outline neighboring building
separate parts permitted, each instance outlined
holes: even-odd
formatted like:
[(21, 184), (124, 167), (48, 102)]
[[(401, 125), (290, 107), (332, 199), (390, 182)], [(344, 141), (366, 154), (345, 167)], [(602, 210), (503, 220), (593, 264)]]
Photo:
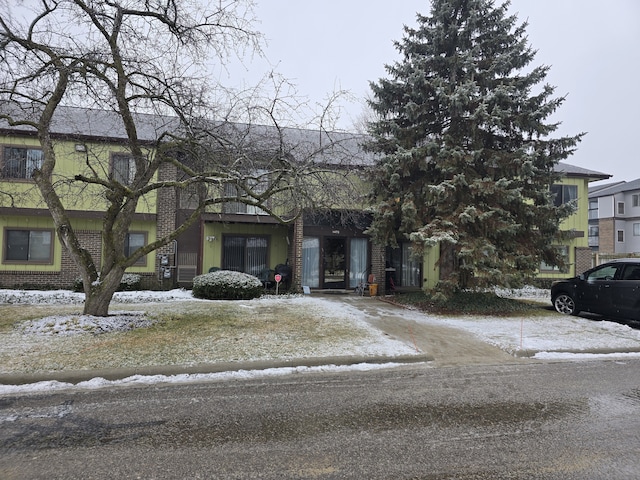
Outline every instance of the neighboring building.
[(594, 187), (589, 189), (589, 246), (600, 256), (617, 256), (640, 255), (640, 178), (629, 182), (623, 181)]
[[(188, 286), (195, 275), (217, 268), (243, 271), (260, 276), (267, 274), (279, 264), (286, 264), (291, 271), (293, 287), (307, 286), (313, 289), (352, 289), (373, 273), (382, 289), (389, 272), (393, 271), (396, 286), (407, 288), (433, 287), (440, 278), (436, 249), (432, 249), (421, 262), (412, 258), (409, 243), (403, 243), (395, 250), (373, 244), (365, 232), (369, 221), (362, 208), (366, 186), (363, 182), (361, 191), (351, 191), (349, 204), (336, 204), (332, 211), (306, 211), (293, 224), (283, 225), (259, 209), (234, 201), (209, 210), (177, 240), (128, 270), (143, 275), (147, 286), (159, 287)], [(68, 289), (78, 277), (78, 272), (54, 234), (53, 222), (29, 174), (41, 162), (42, 154), (33, 131), (25, 128), (12, 128), (0, 123), (0, 288), (30, 286)], [(77, 174), (89, 154), (98, 156), (105, 170), (124, 177), (130, 173), (129, 159), (123, 145), (124, 133), (110, 112), (70, 108), (62, 109), (53, 128), (57, 142), (59, 171)], [(571, 268), (567, 273), (541, 265), (540, 278), (564, 277), (591, 267), (591, 255), (587, 235), (589, 208), (587, 191), (589, 182), (606, 179), (609, 175), (561, 163), (558, 168), (563, 175), (562, 183), (552, 186), (558, 202), (577, 201), (577, 212), (564, 222), (563, 229), (572, 231), (572, 240), (558, 247), (566, 255)], [(141, 202), (128, 238), (127, 248), (132, 250), (151, 241), (180, 225), (193, 209), (187, 192), (178, 195), (170, 188), (148, 196)], [(103, 202), (95, 195), (72, 191), (65, 199), (73, 225), (83, 246), (100, 262)], [(340, 142), (340, 160), (349, 159), (349, 172), (356, 176), (373, 161), (361, 148), (357, 135), (333, 134)], [(171, 127), (173, 119), (169, 117), (139, 115), (139, 136), (153, 145), (156, 129)], [(314, 143), (322, 140), (317, 131), (290, 130), (295, 141)], [(175, 179), (176, 171), (164, 165), (158, 173), (160, 179)], [(339, 168), (342, 163), (328, 154), (318, 159)]]

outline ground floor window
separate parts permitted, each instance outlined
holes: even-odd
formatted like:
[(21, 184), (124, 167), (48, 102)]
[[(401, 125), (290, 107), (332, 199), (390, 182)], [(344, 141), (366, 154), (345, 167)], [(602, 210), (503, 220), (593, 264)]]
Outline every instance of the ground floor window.
[[(125, 243), (124, 252), (125, 256), (129, 257), (137, 250), (145, 246), (147, 241), (146, 233), (142, 232), (132, 233), (127, 234), (125, 238)], [(146, 265), (146, 256), (139, 258), (134, 265), (140, 266), (141, 265)]]
[(563, 246), (555, 246), (555, 247), (559, 254), (562, 258), (565, 264), (565, 268), (561, 269), (557, 266), (552, 266), (547, 264), (543, 261), (540, 266), (540, 271), (553, 272), (557, 272), (568, 273), (568, 266), (570, 261), (569, 254), (569, 247), (565, 245)]
[(410, 242), (401, 242), (398, 248), (387, 248), (386, 257), (387, 258), (386, 265), (387, 276), (391, 278), (395, 286), (412, 287), (421, 287), (422, 269), (422, 264), (421, 260), (413, 255)]
[(51, 263), (53, 254), (53, 235), (51, 230), (35, 230), (5, 229), (4, 256), (5, 261), (19, 263)]
[(303, 237), (302, 252), (302, 285), (312, 288), (320, 288), (320, 238), (316, 237)]
[(356, 288), (360, 283), (365, 281), (370, 273), (367, 263), (368, 259), (368, 239), (364, 238), (352, 238), (350, 246), (350, 261), (349, 288)]
[(229, 270), (242, 272), (257, 276), (268, 267), (268, 237), (240, 236), (225, 235), (223, 238), (222, 267), (225, 270)]

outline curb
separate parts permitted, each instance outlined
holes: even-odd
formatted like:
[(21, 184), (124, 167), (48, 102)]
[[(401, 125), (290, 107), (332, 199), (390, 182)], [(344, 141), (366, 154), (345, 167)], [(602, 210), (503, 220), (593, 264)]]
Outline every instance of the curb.
[(101, 369), (48, 372), (42, 372), (30, 374), (17, 373), (13, 374), (0, 374), (0, 385), (22, 385), (47, 381), (56, 381), (66, 383), (76, 384), (96, 378), (103, 378), (110, 381), (121, 380), (135, 375), (148, 376), (155, 376), (160, 375), (169, 376), (185, 374), (206, 374), (243, 371), (254, 371), (281, 368), (331, 366), (346, 366), (360, 364), (406, 363), (425, 363), (435, 360), (431, 355), (416, 355), (367, 357), (342, 356), (317, 358), (304, 358), (284, 360), (274, 360), (239, 362), (226, 362), (211, 364), (203, 364), (188, 366), (172, 365)]

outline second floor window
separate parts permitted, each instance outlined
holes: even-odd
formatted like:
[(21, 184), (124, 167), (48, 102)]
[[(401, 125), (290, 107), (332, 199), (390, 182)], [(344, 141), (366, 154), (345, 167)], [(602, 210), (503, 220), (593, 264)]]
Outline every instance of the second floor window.
[(554, 205), (559, 207), (560, 206), (577, 200), (578, 190), (576, 185), (566, 185), (556, 184), (551, 186), (551, 192), (554, 198)]
[[(243, 192), (240, 192), (236, 185), (228, 183), (224, 185), (224, 194), (226, 198), (238, 198), (238, 201), (226, 201), (223, 206), (223, 213), (233, 214), (236, 213), (242, 213), (258, 215), (263, 215), (267, 213), (264, 210), (254, 205), (248, 205), (239, 200), (247, 195)], [(250, 186), (253, 193), (259, 195), (265, 193), (268, 187), (268, 183), (265, 170), (258, 170), (254, 172), (255, 178), (247, 180), (247, 182)]]
[(640, 206), (640, 194), (633, 194), (632, 197), (632, 206), (635, 207), (636, 207)]
[(112, 157), (111, 171), (113, 180), (125, 185), (131, 184), (135, 176), (136, 171), (134, 159), (130, 155), (124, 154), (114, 154)]
[(598, 212), (599, 208), (598, 203), (598, 199), (590, 199), (589, 202), (588, 218), (591, 219), (597, 219), (598, 217)]
[(2, 177), (14, 179), (31, 179), (34, 170), (42, 167), (43, 157), (43, 153), (41, 149), (26, 147), (4, 147), (2, 154)]

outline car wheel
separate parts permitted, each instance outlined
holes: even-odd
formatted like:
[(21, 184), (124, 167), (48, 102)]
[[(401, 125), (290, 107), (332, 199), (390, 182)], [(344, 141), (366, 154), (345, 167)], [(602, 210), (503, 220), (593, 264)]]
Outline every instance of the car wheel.
[(562, 314), (569, 315), (577, 315), (579, 312), (577, 305), (575, 301), (571, 295), (565, 293), (561, 293), (554, 298), (553, 303), (554, 307), (556, 311)]

